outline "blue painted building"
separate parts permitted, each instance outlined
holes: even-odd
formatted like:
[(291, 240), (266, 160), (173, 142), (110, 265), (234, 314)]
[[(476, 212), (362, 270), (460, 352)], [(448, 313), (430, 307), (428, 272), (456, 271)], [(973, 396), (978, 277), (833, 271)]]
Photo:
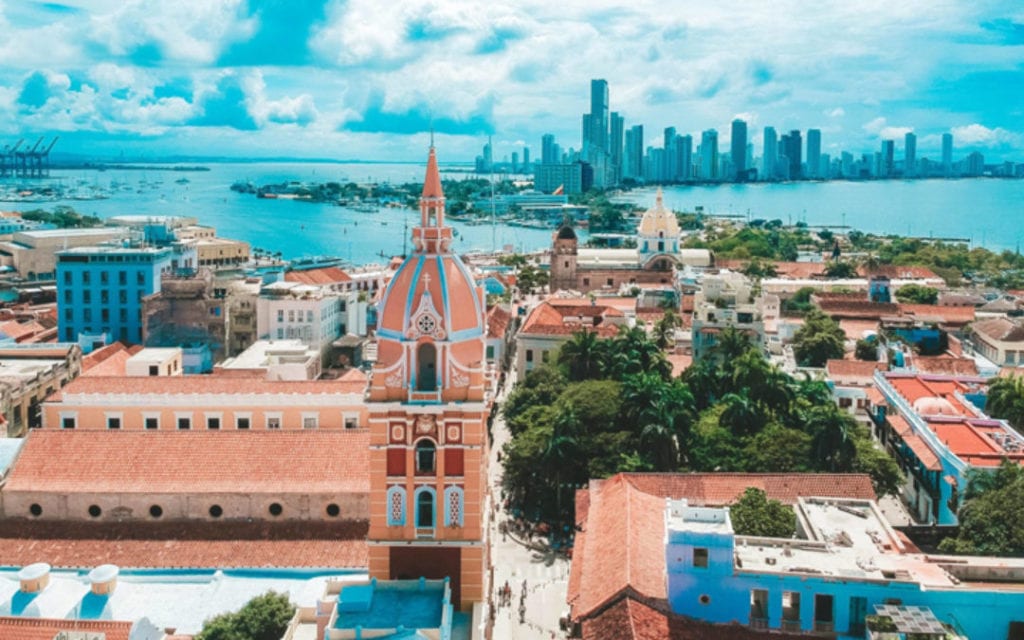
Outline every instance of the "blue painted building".
[(667, 599), (673, 613), (713, 623), (738, 623), (757, 629), (820, 634), (841, 638), (864, 638), (867, 614), (882, 604), (928, 607), (938, 619), (951, 624), (959, 634), (972, 638), (1008, 638), (1024, 621), (1024, 559), (932, 556), (907, 547), (884, 519), (873, 501), (830, 498), (800, 498), (796, 507), (798, 535), (794, 538), (745, 537), (734, 534), (727, 508), (691, 508), (685, 500), (668, 500), (665, 507)]
[(96, 347), (115, 341), (137, 344), (142, 342), (142, 298), (160, 291), (161, 276), (182, 269), (194, 269), (196, 265), (196, 249), (182, 243), (163, 247), (116, 245), (72, 248), (57, 253), (58, 339), (68, 342), (78, 342), (86, 354)]

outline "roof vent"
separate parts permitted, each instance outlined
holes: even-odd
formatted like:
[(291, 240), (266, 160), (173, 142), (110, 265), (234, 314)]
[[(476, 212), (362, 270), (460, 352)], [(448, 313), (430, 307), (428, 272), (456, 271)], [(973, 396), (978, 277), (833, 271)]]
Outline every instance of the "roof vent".
[(18, 576), (20, 584), (20, 591), (26, 593), (39, 593), (49, 585), (51, 567), (48, 563), (39, 562), (27, 566), (23, 568), (18, 572)]
[(115, 590), (119, 573), (119, 568), (112, 564), (105, 564), (96, 567), (88, 573), (88, 579), (91, 584), (91, 592), (96, 595), (109, 595)]

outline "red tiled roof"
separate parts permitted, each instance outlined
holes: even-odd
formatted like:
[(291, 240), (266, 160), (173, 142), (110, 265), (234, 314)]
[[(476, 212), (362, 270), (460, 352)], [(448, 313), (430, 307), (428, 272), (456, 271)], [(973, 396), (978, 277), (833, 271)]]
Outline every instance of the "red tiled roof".
[(0, 564), (7, 566), (23, 566), (43, 560), (56, 567), (92, 567), (108, 563), (123, 567), (154, 568), (304, 567), (365, 568), (368, 562), (367, 521), (322, 522), (312, 521), (272, 523), (266, 522), (80, 522), (71, 527), (65, 522), (14, 520), (8, 519), (0, 533)]
[(360, 369), (355, 367), (351, 367), (345, 373), (338, 377), (338, 381), (349, 383), (358, 383), (365, 386), (368, 380), (367, 374)]
[(43, 326), (33, 320), (25, 322), (20, 322), (16, 320), (11, 320), (0, 322), (0, 333), (18, 342), (22, 341), (30, 336), (45, 330)]
[(877, 387), (873, 386), (868, 388), (866, 392), (867, 398), (872, 405), (879, 406), (888, 406), (885, 398), (881, 392)]
[(51, 619), (18, 617), (10, 617), (2, 616), (0, 620), (0, 637), (4, 640), (53, 640), (60, 632), (69, 631), (95, 632), (104, 634), (105, 640), (129, 640), (133, 622), (127, 621), (122, 622), (114, 621)]
[(748, 487), (755, 487), (765, 491), (767, 497), (788, 504), (795, 504), (800, 496), (836, 497), (873, 500), (877, 497), (873, 489), (869, 475), (863, 474), (843, 474), (809, 473), (795, 474), (777, 473), (630, 473), (622, 475), (634, 486), (644, 492), (663, 498), (686, 498), (691, 506), (723, 506), (735, 502)]
[(912, 451), (925, 468), (930, 471), (940, 471), (942, 468), (937, 456), (922, 438), (912, 433), (906, 433), (902, 435), (902, 439)]
[(501, 305), (494, 305), (488, 311), (487, 317), (488, 327), (488, 337), (497, 338), (503, 338), (506, 334), (508, 327), (511, 323), (512, 319), (512, 314)]
[(124, 376), (89, 376), (79, 377), (65, 386), (61, 393), (65, 397), (78, 394), (88, 395), (115, 394), (144, 395), (231, 395), (254, 394), (362, 394), (365, 390), (365, 383), (360, 381), (330, 380), (296, 381), (272, 381), (261, 378), (212, 375), (184, 375), (177, 376), (128, 377)]
[(579, 592), (569, 596), (576, 618), (584, 617), (627, 588), (649, 597), (665, 599), (664, 518), (664, 500), (638, 490), (620, 474), (605, 481), (599, 490), (592, 495), (584, 528), (587, 536), (585, 545), (581, 548), (577, 540), (572, 567), (580, 566)]
[(881, 319), (883, 317), (899, 315), (899, 305), (892, 303), (884, 303), (872, 302), (866, 299), (858, 300), (850, 300), (823, 298), (818, 300), (817, 304), (824, 313), (831, 316), (845, 318)]
[(913, 304), (902, 304), (898, 305), (901, 314), (912, 316), (916, 319), (925, 322), (939, 322), (954, 325), (964, 325), (975, 321), (975, 309), (971, 307)]
[(736, 623), (726, 624), (713, 624), (694, 619), (672, 614), (664, 601), (642, 601), (636, 598), (625, 596), (593, 617), (582, 622), (582, 640), (795, 640), (806, 636), (788, 633), (761, 631)]
[[(619, 328), (612, 324), (603, 324), (603, 320), (610, 317), (623, 317), (621, 311), (608, 307), (583, 303), (577, 300), (567, 301), (551, 301), (542, 302), (531, 312), (520, 331), (523, 334), (558, 335), (570, 335), (580, 330), (595, 331), (602, 337), (610, 337), (617, 334)], [(570, 321), (566, 318), (584, 318), (592, 318), (594, 324), (584, 324), (578, 321)]]
[(879, 334), (879, 324), (878, 320), (868, 319), (869, 320), (853, 319), (840, 319), (839, 325), (846, 335), (846, 338), (850, 340), (858, 340), (864, 338), (865, 334), (870, 333)]
[(793, 505), (800, 496), (842, 497), (873, 500), (877, 498), (867, 474), (761, 474), (727, 473), (686, 474), (676, 473), (621, 473), (604, 480), (592, 480), (587, 488), (576, 493), (576, 524), (581, 530), (576, 537), (567, 595), (575, 619), (584, 619), (626, 592), (648, 599), (665, 599), (664, 514), (665, 498), (686, 498), (693, 506), (722, 506), (736, 501), (749, 486), (763, 489), (769, 498)]
[(285, 273), (285, 281), (313, 285), (327, 285), (347, 282), (351, 282), (352, 278), (343, 270), (335, 266), (303, 270), (293, 270)]
[(912, 361), (916, 370), (922, 373), (934, 374), (977, 376), (979, 372), (976, 362), (969, 358), (915, 356)]
[(973, 332), (980, 335), (991, 339), (1003, 342), (1024, 342), (1024, 327), (1005, 318), (1000, 317), (983, 320), (977, 322), (972, 325)]
[(115, 342), (91, 353), (83, 359), (83, 370), (82, 375), (93, 376), (107, 376), (116, 377), (125, 375), (127, 361), (133, 355), (130, 349), (119, 342)]
[(55, 430), (32, 430), (9, 474), (4, 491), (9, 493), (17, 491), (63, 493), (155, 493), (178, 494), (219, 493), (340, 493), (369, 491), (369, 433), (364, 430), (333, 431), (317, 430), (291, 431), (209, 432), (154, 431), (150, 432)]
[(908, 421), (903, 416), (898, 413), (887, 414), (886, 418), (892, 427), (895, 433), (901, 436), (903, 436), (912, 432), (912, 428)]
[(830, 378), (839, 379), (846, 381), (852, 379), (866, 384), (870, 383), (876, 370), (886, 370), (885, 363), (855, 360), (831, 359), (826, 362), (826, 372)]

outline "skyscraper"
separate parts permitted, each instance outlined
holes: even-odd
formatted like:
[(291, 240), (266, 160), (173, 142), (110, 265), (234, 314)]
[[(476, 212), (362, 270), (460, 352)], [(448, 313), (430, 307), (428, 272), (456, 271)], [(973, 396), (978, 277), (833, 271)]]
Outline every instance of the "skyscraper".
[(663, 140), (664, 160), (662, 168), (662, 175), (660, 179), (664, 181), (672, 181), (677, 179), (678, 167), (678, 158), (675, 145), (677, 136), (675, 127), (666, 127), (663, 132)]
[(623, 174), (623, 156), (624, 134), (624, 118), (616, 112), (612, 112), (610, 124), (610, 165), (611, 181), (614, 186), (621, 181)]
[(594, 186), (603, 187), (607, 185), (610, 161), (609, 136), (609, 93), (607, 80), (599, 79), (591, 79), (590, 113), (583, 116), (583, 132), (582, 159), (592, 166), (594, 173)]
[(894, 140), (883, 140), (881, 144), (881, 154), (879, 170), (879, 177), (886, 178), (892, 177), (894, 172)]
[(817, 129), (809, 129), (807, 132), (807, 166), (806, 177), (811, 178), (819, 178), (823, 177), (821, 174), (821, 132)]
[(747, 132), (747, 123), (740, 119), (734, 119), (731, 126), (731, 159), (734, 172), (731, 178), (736, 181), (741, 182), (746, 180)]
[(775, 165), (778, 154), (778, 145), (777, 135), (774, 127), (769, 126), (764, 128), (763, 135), (763, 153), (762, 162), (763, 180), (775, 180)]
[(904, 176), (909, 177), (917, 176), (916, 165), (916, 135), (912, 132), (905, 133), (905, 143), (904, 172)]
[(706, 181), (713, 181), (717, 180), (719, 176), (718, 169), (719, 162), (718, 153), (718, 135), (716, 130), (712, 129), (702, 132), (700, 155), (700, 179)]
[(541, 164), (556, 164), (560, 162), (560, 158), (558, 158), (555, 149), (556, 149), (555, 138), (553, 134), (544, 134), (542, 137), (542, 151)]
[(953, 137), (951, 133), (944, 133), (942, 136), (942, 161), (943, 175), (948, 178), (952, 173), (952, 163), (953, 141)]
[(804, 175), (802, 169), (802, 138), (800, 130), (791, 130), (788, 135), (785, 153), (789, 161), (789, 179), (794, 180), (801, 179)]
[(679, 168), (678, 179), (684, 181), (688, 181), (693, 179), (692, 137), (688, 135), (677, 137), (677, 152), (679, 159)]
[(524, 172), (528, 172), (532, 170), (530, 159), (530, 152), (529, 148), (524, 146), (523, 151), (523, 160)]
[(623, 175), (626, 177), (636, 179), (642, 178), (644, 149), (643, 142), (643, 125), (635, 125), (625, 132), (625, 156), (623, 165), (624, 169)]

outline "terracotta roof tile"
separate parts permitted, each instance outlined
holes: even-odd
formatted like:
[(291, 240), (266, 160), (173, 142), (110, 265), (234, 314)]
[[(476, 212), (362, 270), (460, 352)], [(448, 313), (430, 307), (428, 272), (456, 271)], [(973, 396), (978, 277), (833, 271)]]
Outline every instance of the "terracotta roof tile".
[(817, 304), (824, 313), (833, 317), (846, 318), (879, 319), (883, 317), (899, 315), (899, 305), (892, 303), (877, 303), (864, 299), (855, 301), (851, 300), (823, 298), (818, 300)]
[(935, 374), (977, 376), (979, 372), (976, 362), (972, 359), (968, 358), (915, 356), (912, 361), (916, 370), (922, 373)]
[(918, 459), (925, 467), (928, 471), (941, 471), (942, 467), (937, 456), (922, 438), (912, 433), (906, 433), (902, 435), (902, 439), (913, 452)]
[(879, 320), (867, 319), (869, 320), (851, 319), (841, 319), (839, 322), (840, 327), (844, 332), (848, 340), (858, 340), (864, 338), (866, 334), (873, 333), (877, 335), (880, 331)]
[(81, 522), (70, 528), (65, 522), (34, 521), (7, 519), (0, 534), (0, 564), (7, 566), (23, 566), (43, 560), (56, 567), (80, 568), (109, 563), (124, 567), (151, 568), (307, 567), (344, 568), (366, 568), (368, 560), (367, 521), (322, 522), (318, 521), (286, 522), (125, 522), (119, 523)]
[[(580, 330), (595, 331), (602, 337), (612, 337), (619, 331), (616, 325), (602, 322), (608, 318), (622, 318), (623, 314), (616, 309), (599, 305), (593, 305), (576, 300), (568, 301), (544, 301), (532, 310), (519, 333), (524, 334), (555, 335), (569, 335)], [(591, 318), (594, 324), (585, 324), (573, 318)]]
[(15, 617), (0, 617), (0, 637), (4, 640), (53, 640), (61, 631), (74, 631), (95, 632), (104, 634), (105, 640), (129, 640), (133, 622), (127, 622), (88, 620), (67, 620)]
[(326, 285), (351, 282), (352, 278), (343, 270), (337, 267), (325, 267), (306, 270), (294, 270), (286, 272), (284, 277), (286, 282), (295, 282), (312, 285)]
[(972, 330), (976, 333), (994, 340), (1005, 342), (1024, 342), (1024, 327), (1005, 318), (990, 318), (992, 319), (980, 320), (972, 325)]
[(888, 406), (884, 396), (878, 388), (873, 385), (866, 390), (867, 397), (870, 403), (875, 406)]
[(863, 267), (858, 269), (859, 273), (864, 276), (875, 275), (885, 276), (891, 279), (912, 280), (923, 280), (927, 279), (942, 280), (939, 276), (927, 267), (914, 265), (880, 265), (869, 271)]
[(494, 338), (501, 338), (505, 336), (513, 318), (511, 313), (501, 305), (495, 305), (490, 308), (487, 313), (488, 331), (488, 336)]
[(902, 304), (898, 305), (901, 314), (911, 316), (923, 322), (939, 322), (954, 325), (963, 325), (975, 321), (975, 309), (971, 307), (913, 304)]
[(768, 473), (764, 474), (752, 473), (629, 473), (624, 475), (632, 485), (645, 492), (663, 498), (687, 498), (690, 504), (696, 506), (721, 506), (730, 504), (739, 498), (747, 488), (754, 487), (764, 490), (768, 498), (778, 500), (786, 504), (795, 504), (799, 496), (838, 497), (873, 500), (877, 497), (873, 489), (870, 478), (865, 474), (843, 474), (809, 473), (802, 474)]
[(870, 384), (875, 372), (879, 370), (886, 370), (885, 363), (855, 360), (831, 359), (826, 362), (826, 371), (829, 377), (838, 383), (847, 382)]
[(252, 394), (307, 394), (311, 395), (362, 394), (365, 390), (365, 381), (327, 380), (299, 381), (272, 381), (261, 378), (212, 375), (184, 375), (178, 376), (130, 377), (124, 376), (84, 376), (76, 379), (63, 388), (62, 395), (66, 397), (78, 394), (87, 395), (119, 394), (140, 395), (229, 395)]
[(364, 430), (330, 431), (325, 430), (224, 432), (190, 431), (162, 431), (140, 432), (122, 431), (32, 430), (9, 474), (4, 491), (10, 493), (20, 491), (63, 493), (163, 493), (167, 494), (234, 493), (335, 493), (369, 491), (369, 433)]

